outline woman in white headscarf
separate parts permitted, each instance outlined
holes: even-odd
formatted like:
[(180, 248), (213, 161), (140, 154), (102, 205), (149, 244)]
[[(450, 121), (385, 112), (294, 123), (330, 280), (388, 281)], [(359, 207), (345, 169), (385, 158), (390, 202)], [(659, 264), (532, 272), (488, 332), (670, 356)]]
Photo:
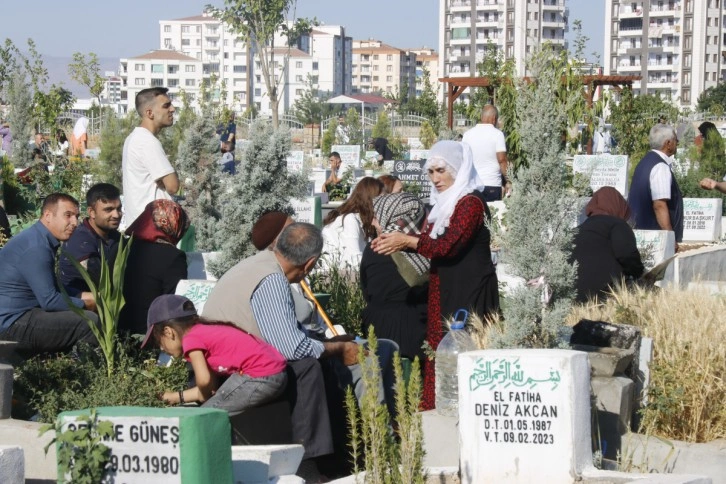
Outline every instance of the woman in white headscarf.
[[(381, 234), (372, 244), (375, 251), (384, 255), (403, 250), (409, 250), (431, 259), (426, 340), (435, 351), (444, 334), (443, 321), (459, 309), (465, 309), (480, 316), (485, 316), (499, 311), (497, 279), (490, 252), (490, 233), (484, 222), (489, 218), (489, 211), (482, 195), (473, 164), (471, 150), (467, 144), (455, 141), (440, 141), (431, 148), (428, 159), (424, 167), (428, 172), (432, 184), (431, 195), (432, 210), (428, 218), (427, 230), (419, 236), (395, 232)], [(433, 362), (424, 360), (424, 381), (422, 409), (434, 409), (435, 393), (435, 375)]]
[(84, 116), (79, 118), (74, 127), (71, 137), (70, 156), (84, 156), (87, 148), (87, 128), (90, 120)]

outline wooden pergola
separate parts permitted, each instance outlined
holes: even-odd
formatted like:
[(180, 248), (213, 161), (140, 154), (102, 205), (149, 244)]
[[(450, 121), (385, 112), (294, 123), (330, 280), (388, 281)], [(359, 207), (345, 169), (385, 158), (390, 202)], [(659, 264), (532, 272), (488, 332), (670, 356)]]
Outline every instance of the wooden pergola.
[[(438, 80), (446, 85), (447, 99), (447, 124), (450, 130), (453, 128), (453, 104), (458, 97), (465, 91), (467, 87), (481, 87), (486, 89), (491, 99), (495, 97), (495, 88), (490, 82), (488, 77), (446, 77)], [(605, 75), (585, 75), (581, 77), (583, 85), (583, 95), (586, 99), (588, 107), (592, 106), (595, 94), (598, 88), (604, 86), (612, 86), (615, 90), (620, 91), (625, 87), (632, 87), (633, 82), (641, 80), (641, 76)], [(591, 154), (591, 144), (588, 142), (588, 154)], [(527, 77), (522, 79), (526, 82), (531, 82), (531, 78)]]

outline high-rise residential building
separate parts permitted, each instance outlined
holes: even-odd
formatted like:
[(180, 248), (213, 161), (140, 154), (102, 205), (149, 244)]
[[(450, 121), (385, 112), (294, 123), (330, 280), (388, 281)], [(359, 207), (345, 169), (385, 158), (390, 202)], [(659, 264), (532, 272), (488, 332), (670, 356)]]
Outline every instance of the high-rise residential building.
[(468, 77), (477, 75), (477, 64), (481, 62), (489, 49), (496, 49), (503, 54), (504, 58), (514, 60), (516, 64), (516, 72), (518, 76), (526, 76), (526, 58), (537, 47), (547, 42), (559, 49), (567, 49), (565, 34), (568, 30), (568, 11), (565, 0), (440, 0), (439, 73), (441, 77)]
[(726, 44), (724, 23), (726, 12), (722, 0), (605, 0), (605, 20), (606, 24), (604, 60), (606, 74), (619, 75), (640, 75), (642, 80), (633, 84), (634, 93), (652, 94), (661, 93), (683, 107), (695, 107), (699, 95), (706, 89), (715, 85), (726, 76), (726, 59), (723, 55)]
[(353, 40), (352, 82), (353, 93), (389, 93), (397, 96), (404, 85), (407, 90), (409, 97), (414, 98), (416, 90), (416, 55), (412, 52), (403, 50), (386, 44), (378, 40), (370, 39), (368, 40)]
[[(212, 94), (221, 93), (220, 85), (224, 81), (225, 105), (240, 113), (253, 105), (262, 114), (270, 114), (269, 94), (263, 77), (259, 56), (227, 26), (206, 12), (201, 15), (169, 20), (159, 20), (160, 49), (172, 56), (184, 56), (175, 60), (182, 62), (197, 61), (195, 72), (198, 76), (193, 86), (190, 78), (181, 79), (169, 74), (163, 78), (172, 95), (177, 95), (182, 88), (193, 100), (197, 99), (202, 81), (215, 76), (220, 83)], [(277, 86), (280, 101), (279, 112), (284, 113), (293, 105), (296, 98), (306, 87), (308, 74), (317, 89), (337, 95), (351, 93), (350, 79), (352, 39), (345, 36), (345, 29), (340, 26), (319, 26), (311, 33), (299, 39), (296, 46), (286, 48), (286, 40), (280, 33), (274, 37), (274, 69), (278, 77), (282, 70), (285, 58), (289, 56), (287, 68), (283, 81)], [(122, 59), (122, 77), (128, 77), (125, 87), (126, 97), (132, 103), (141, 81), (147, 88), (153, 83), (158, 84), (159, 78), (153, 77), (149, 71), (144, 74), (132, 70), (128, 63), (139, 58)]]
[(439, 56), (434, 49), (425, 47), (412, 49), (408, 51), (416, 55), (415, 59), (416, 67), (415, 73), (416, 79), (416, 96), (420, 95), (424, 88), (424, 74), (428, 71), (428, 77), (432, 87), (437, 94), (440, 90), (439, 74)]

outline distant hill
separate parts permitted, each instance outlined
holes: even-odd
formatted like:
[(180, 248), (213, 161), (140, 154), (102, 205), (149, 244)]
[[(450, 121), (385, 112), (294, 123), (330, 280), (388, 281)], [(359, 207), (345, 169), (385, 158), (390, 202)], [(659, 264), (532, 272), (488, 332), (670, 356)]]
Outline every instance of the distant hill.
[[(66, 89), (70, 90), (77, 98), (90, 98), (91, 96), (87, 88), (73, 81), (68, 74), (68, 64), (72, 61), (72, 57), (59, 57), (43, 56), (44, 66), (47, 68), (49, 77), (48, 85), (55, 84), (61, 85)], [(99, 62), (101, 67), (101, 76), (107, 71), (117, 72), (119, 64), (119, 58), (99, 58)]]

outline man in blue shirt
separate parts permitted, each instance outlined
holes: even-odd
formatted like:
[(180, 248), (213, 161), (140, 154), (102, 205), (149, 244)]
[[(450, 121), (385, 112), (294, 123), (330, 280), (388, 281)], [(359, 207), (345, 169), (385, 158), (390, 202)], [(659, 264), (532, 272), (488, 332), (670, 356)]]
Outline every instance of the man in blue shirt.
[[(119, 188), (105, 182), (91, 186), (86, 195), (87, 211), (88, 215), (73, 233), (69, 240), (63, 244), (64, 251), (75, 259), (86, 269), (94, 283), (98, 285), (101, 272), (101, 250), (109, 267), (113, 268), (121, 234), (118, 230), (122, 214), (122, 207)], [(61, 255), (59, 264), (60, 278), (63, 285), (70, 294), (90, 290), (83, 278), (67, 257)]]
[[(25, 356), (46, 352), (68, 351), (79, 342), (97, 343), (88, 321), (71, 310), (56, 285), (54, 270), (55, 256), (61, 242), (69, 239), (78, 225), (79, 205), (73, 197), (59, 192), (50, 195), (43, 201), (40, 220), (10, 240), (0, 251), (0, 339), (19, 342), (18, 352)], [(86, 310), (84, 315), (98, 326), (98, 316), (94, 313), (96, 305), (92, 294), (87, 292), (71, 294), (71, 304)]]

